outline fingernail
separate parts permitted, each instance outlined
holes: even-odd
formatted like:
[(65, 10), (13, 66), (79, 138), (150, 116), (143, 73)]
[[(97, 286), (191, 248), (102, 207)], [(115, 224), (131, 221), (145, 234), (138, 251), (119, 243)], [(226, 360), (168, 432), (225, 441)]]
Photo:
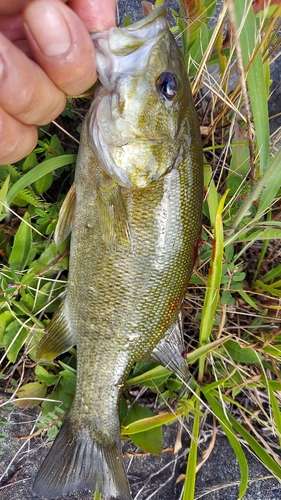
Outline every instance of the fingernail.
[(48, 57), (63, 55), (69, 49), (72, 39), (66, 21), (59, 8), (51, 4), (45, 5), (47, 4), (39, 2), (32, 3), (25, 13), (25, 23), (27, 28), (33, 37), (40, 50)]

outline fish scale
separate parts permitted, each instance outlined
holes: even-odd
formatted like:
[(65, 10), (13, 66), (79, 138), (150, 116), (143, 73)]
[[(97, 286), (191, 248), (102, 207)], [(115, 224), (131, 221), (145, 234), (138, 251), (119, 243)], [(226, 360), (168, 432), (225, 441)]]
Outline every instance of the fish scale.
[[(196, 113), (182, 56), (167, 26), (165, 7), (159, 7), (145, 19), (127, 28), (115, 28), (96, 36), (97, 64), (101, 83), (95, 94), (93, 102), (83, 123), (74, 184), (62, 207), (56, 233), (56, 243), (60, 242), (71, 232), (69, 271), (66, 297), (41, 340), (37, 350), (38, 358), (50, 359), (77, 344), (77, 387), (72, 407), (35, 480), (34, 492), (47, 498), (57, 497), (69, 492), (85, 488), (102, 493), (105, 499), (131, 500), (130, 492), (122, 459), (119, 414), (119, 402), (126, 379), (135, 362), (146, 359), (151, 355), (161, 363), (170, 365), (182, 377), (186, 376), (187, 366), (182, 356), (181, 317), (180, 312), (185, 291), (194, 263), (194, 253), (201, 225), (202, 195), (202, 149)], [(139, 61), (139, 68), (132, 58), (132, 52)], [(148, 98), (144, 102), (144, 88)], [(118, 65), (112, 61), (118, 56)], [(108, 61), (112, 62), (113, 74)]]

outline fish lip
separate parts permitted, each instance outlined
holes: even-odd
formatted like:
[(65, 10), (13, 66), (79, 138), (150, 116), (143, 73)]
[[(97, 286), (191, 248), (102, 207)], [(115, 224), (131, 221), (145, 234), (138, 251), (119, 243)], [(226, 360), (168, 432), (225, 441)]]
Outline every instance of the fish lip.
[[(131, 138), (130, 141), (128, 141), (120, 146), (121, 147), (128, 145), (137, 145), (145, 143), (149, 143), (150, 145), (157, 144), (164, 142), (162, 137), (161, 139), (142, 137), (137, 137), (135, 138)], [(116, 147), (118, 147), (117, 145)]]
[[(166, 22), (167, 16), (167, 10), (165, 6), (164, 5), (160, 5), (154, 9), (149, 13), (149, 15), (134, 23), (130, 25), (125, 27), (120, 27), (119, 25), (118, 29), (122, 28), (122, 32), (131, 32), (138, 31), (142, 28), (147, 26), (152, 23), (158, 18), (159, 18), (163, 17)], [(90, 33), (90, 37), (91, 37), (93, 41), (100, 37), (100, 32), (96, 33)], [(105, 31), (109, 32), (112, 28), (109, 28), (111, 29)], [(114, 27), (113, 29), (117, 29)]]

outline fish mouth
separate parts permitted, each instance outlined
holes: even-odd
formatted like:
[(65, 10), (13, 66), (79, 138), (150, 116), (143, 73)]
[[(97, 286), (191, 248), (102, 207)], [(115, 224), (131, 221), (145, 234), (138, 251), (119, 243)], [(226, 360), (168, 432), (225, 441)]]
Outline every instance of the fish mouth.
[[(167, 28), (167, 10), (163, 5), (154, 9), (148, 16), (129, 26), (121, 28), (112, 27), (109, 30), (91, 35), (96, 51), (96, 65), (100, 80), (103, 86), (110, 91), (114, 91), (116, 75), (121, 73), (129, 74), (144, 70), (147, 66), (150, 56), (152, 47), (163, 37), (163, 33)], [(116, 56), (118, 59), (118, 63), (116, 67)]]

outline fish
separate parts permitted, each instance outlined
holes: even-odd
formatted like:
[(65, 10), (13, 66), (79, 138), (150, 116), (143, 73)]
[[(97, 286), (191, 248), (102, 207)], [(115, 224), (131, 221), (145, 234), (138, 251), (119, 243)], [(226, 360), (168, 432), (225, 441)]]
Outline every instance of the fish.
[(80, 489), (93, 490), (107, 500), (132, 500), (122, 457), (119, 414), (119, 402), (126, 379), (136, 362), (152, 358), (171, 368), (181, 377), (187, 376), (188, 367), (182, 351), (182, 303), (194, 263), (201, 226), (203, 186), (203, 154), (197, 115), (183, 58), (167, 24), (167, 13), (164, 6), (159, 6), (143, 19), (127, 27), (113, 28), (94, 35), (99, 83), (83, 123), (74, 182), (62, 205), (54, 240), (58, 244), (71, 233), (68, 282), (66, 294), (40, 341), (37, 350), (37, 359), (52, 359), (76, 344), (77, 356), (77, 378), (76, 393), (70, 410), (35, 479), (33, 492), (49, 500)]

